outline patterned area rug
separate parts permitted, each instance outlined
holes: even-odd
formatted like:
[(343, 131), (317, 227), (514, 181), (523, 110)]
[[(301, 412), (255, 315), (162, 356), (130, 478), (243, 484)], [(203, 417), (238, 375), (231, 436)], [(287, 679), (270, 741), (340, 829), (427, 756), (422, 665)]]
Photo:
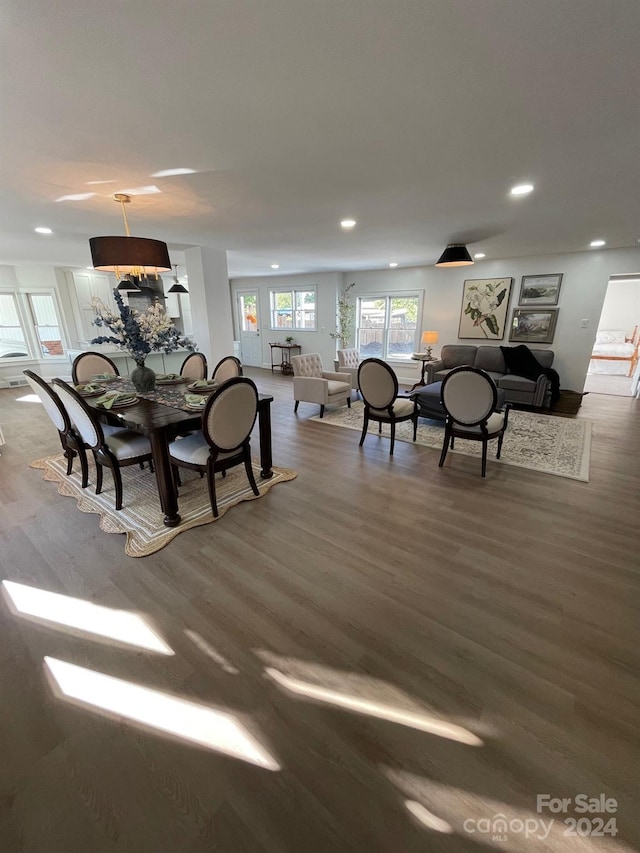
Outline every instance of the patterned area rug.
[[(570, 419), (514, 410), (510, 410), (509, 425), (505, 435), (500, 461), (495, 458), (497, 439), (489, 443), (488, 460), (506, 465), (519, 467), (567, 478), (588, 482), (591, 440), (591, 421), (586, 419)], [(363, 405), (361, 401), (353, 403), (351, 409), (343, 408), (326, 412), (323, 420), (316, 416), (310, 419), (318, 423), (342, 427), (361, 432), (363, 421)], [(444, 432), (444, 423), (420, 418), (416, 443), (441, 451)], [(456, 439), (454, 453), (481, 457), (481, 443)], [(395, 439), (412, 443), (412, 425), (410, 420), (397, 425)], [(370, 423), (368, 433), (374, 437), (365, 439), (365, 446), (378, 438), (378, 424)], [(387, 446), (389, 439), (389, 426), (383, 426), (383, 440)], [(445, 467), (450, 463), (448, 456)]]
[[(44, 471), (44, 480), (58, 482), (58, 493), (75, 498), (80, 511), (100, 514), (100, 529), (110, 533), (126, 534), (125, 553), (132, 557), (143, 557), (160, 550), (179, 534), (191, 528), (221, 520), (227, 511), (242, 501), (260, 499), (251, 492), (243, 466), (230, 469), (225, 478), (216, 475), (216, 492), (219, 515), (218, 520), (213, 517), (209, 500), (206, 478), (201, 479), (197, 473), (186, 470), (181, 471), (182, 484), (179, 496), (179, 511), (182, 518), (181, 525), (168, 529), (163, 523), (155, 477), (146, 467), (142, 471), (137, 465), (122, 468), (123, 492), (123, 508), (119, 512), (115, 510), (115, 493), (110, 471), (105, 469), (103, 490), (100, 495), (95, 496), (95, 470), (91, 464), (89, 471), (89, 487), (82, 489), (78, 463), (75, 459), (74, 472), (67, 478), (65, 457), (60, 455), (32, 462), (30, 467)], [(275, 485), (293, 479), (298, 475), (293, 470), (273, 467), (273, 478), (266, 480), (260, 478), (260, 466), (254, 462), (254, 473), (261, 498)]]

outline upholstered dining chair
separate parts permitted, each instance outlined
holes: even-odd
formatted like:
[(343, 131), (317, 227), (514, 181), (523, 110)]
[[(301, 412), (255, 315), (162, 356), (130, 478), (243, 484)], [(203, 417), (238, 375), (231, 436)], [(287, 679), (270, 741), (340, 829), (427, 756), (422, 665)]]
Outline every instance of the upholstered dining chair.
[(395, 373), (387, 363), (377, 358), (368, 358), (361, 363), (358, 370), (358, 384), (364, 403), (364, 420), (360, 446), (364, 443), (370, 421), (378, 422), (381, 433), (383, 424), (390, 424), (390, 455), (393, 455), (395, 439), (396, 424), (408, 420), (413, 421), (413, 441), (415, 442), (417, 433), (418, 411), (416, 402), (410, 398), (398, 398), (398, 381)]
[(207, 379), (208, 366), (206, 357), (201, 352), (193, 352), (188, 355), (183, 362), (180, 369), (180, 374), (183, 378), (194, 381)]
[(217, 364), (212, 373), (211, 379), (220, 384), (234, 377), (243, 375), (242, 365), (239, 359), (234, 356), (225, 356)]
[(337, 371), (341, 373), (348, 373), (351, 377), (352, 387), (356, 390), (356, 394), (359, 394), (358, 381), (358, 370), (360, 362), (360, 355), (358, 349), (353, 348), (341, 349), (337, 350), (337, 358), (334, 363)]
[(52, 388), (40, 376), (29, 370), (24, 370), (23, 372), (31, 388), (40, 400), (47, 414), (58, 431), (61, 444), (67, 463), (67, 477), (72, 473), (73, 459), (78, 455), (81, 468), (81, 480), (82, 488), (86, 488), (88, 484), (88, 465), (86, 452), (82, 441), (75, 431), (70, 418), (62, 401)]
[(442, 404), (446, 415), (444, 440), (439, 467), (444, 465), (449, 446), (453, 449), (455, 437), (482, 442), (482, 477), (486, 476), (487, 447), (490, 440), (498, 438), (496, 457), (500, 458), (504, 434), (507, 428), (509, 412), (511, 404), (507, 403), (502, 411), (497, 411), (498, 395), (496, 384), (485, 370), (468, 366), (461, 366), (451, 370), (442, 382), (441, 395)]
[(215, 472), (224, 473), (230, 468), (244, 463), (248, 480), (254, 495), (259, 496), (251, 461), (250, 436), (257, 416), (258, 396), (257, 388), (250, 378), (232, 376), (210, 395), (202, 415), (202, 430), (187, 437), (175, 440), (168, 446), (174, 477), (178, 480), (178, 468), (182, 467), (207, 474), (209, 495), (214, 518), (218, 517), (215, 481)]
[(151, 446), (148, 439), (136, 432), (123, 428), (108, 428), (102, 424), (83, 398), (72, 387), (62, 380), (58, 378), (53, 380), (54, 386), (66, 409), (85, 448), (90, 449), (93, 453), (96, 466), (96, 494), (101, 494), (103, 481), (103, 466), (111, 468), (116, 496), (115, 509), (122, 510), (123, 490), (120, 468), (135, 464), (140, 464), (146, 461), (152, 462)]
[(293, 388), (295, 404), (294, 413), (298, 410), (299, 401), (320, 404), (320, 419), (324, 414), (325, 406), (334, 403), (345, 401), (350, 408), (351, 402), (351, 377), (345, 373), (324, 371), (320, 355), (315, 353), (299, 355), (290, 358), (294, 376), (293, 381)]
[(105, 373), (110, 373), (116, 375), (120, 375), (119, 370), (115, 363), (108, 357), (98, 352), (89, 351), (80, 354), (74, 360), (72, 366), (72, 379), (74, 384), (84, 383), (90, 381), (94, 375)]

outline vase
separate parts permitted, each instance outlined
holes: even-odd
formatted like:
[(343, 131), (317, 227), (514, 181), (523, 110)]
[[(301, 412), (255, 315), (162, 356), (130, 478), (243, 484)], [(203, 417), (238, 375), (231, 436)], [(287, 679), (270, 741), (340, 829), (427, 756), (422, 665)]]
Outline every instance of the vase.
[(150, 368), (145, 365), (144, 361), (136, 361), (136, 366), (130, 376), (131, 381), (136, 391), (140, 393), (147, 393), (154, 390), (155, 386), (156, 378), (155, 372)]

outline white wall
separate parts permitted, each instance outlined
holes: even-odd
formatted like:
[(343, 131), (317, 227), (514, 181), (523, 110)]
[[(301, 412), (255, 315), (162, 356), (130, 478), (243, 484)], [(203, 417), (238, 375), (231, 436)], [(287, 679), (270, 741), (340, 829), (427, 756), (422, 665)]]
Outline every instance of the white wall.
[(607, 330), (624, 330), (630, 337), (635, 326), (640, 324), (640, 277), (634, 281), (611, 281), (608, 285), (598, 329)]

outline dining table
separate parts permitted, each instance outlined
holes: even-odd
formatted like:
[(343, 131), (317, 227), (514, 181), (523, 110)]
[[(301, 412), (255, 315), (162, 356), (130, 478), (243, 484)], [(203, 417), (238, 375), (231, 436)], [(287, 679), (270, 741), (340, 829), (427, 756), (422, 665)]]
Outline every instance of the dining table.
[[(104, 420), (110, 424), (124, 426), (147, 437), (150, 443), (160, 503), (164, 516), (164, 524), (168, 527), (174, 527), (180, 524), (177, 487), (171, 468), (169, 445), (177, 436), (201, 428), (202, 412), (189, 408), (185, 398), (188, 383), (187, 379), (166, 384), (157, 384), (154, 390), (142, 393), (135, 390), (133, 385), (127, 377), (119, 377), (116, 381), (110, 382), (104, 389), (122, 392), (134, 392), (137, 398), (133, 404), (106, 409), (97, 404), (98, 396), (85, 398), (86, 403)], [(272, 478), (271, 404), (274, 397), (264, 394), (258, 394), (258, 419), (261, 479)]]

